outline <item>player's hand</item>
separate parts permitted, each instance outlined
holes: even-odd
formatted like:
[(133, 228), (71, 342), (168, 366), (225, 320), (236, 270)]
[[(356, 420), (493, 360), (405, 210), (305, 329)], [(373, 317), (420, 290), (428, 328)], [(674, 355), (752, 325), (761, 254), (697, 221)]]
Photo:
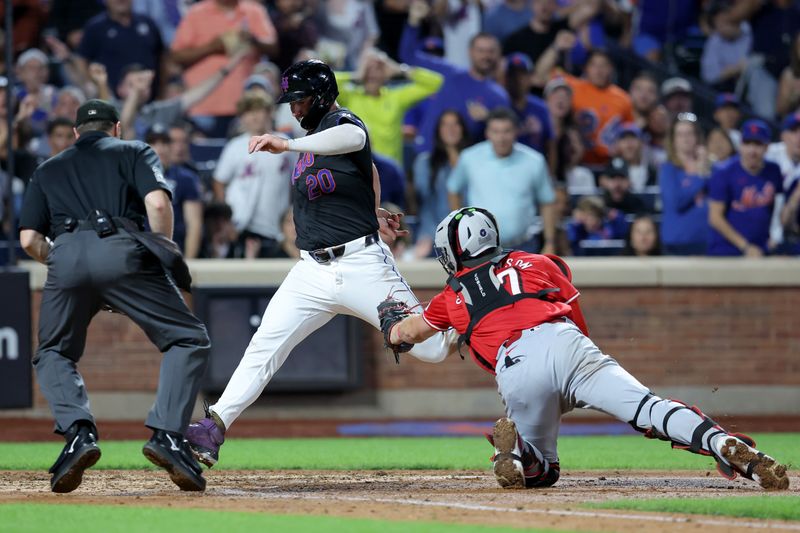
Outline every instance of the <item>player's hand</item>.
[(392, 213), (387, 210), (382, 208), (376, 209), (376, 213), (379, 224), (379, 232), (382, 240), (388, 244), (392, 244), (398, 238), (405, 236), (409, 234), (408, 230), (401, 229), (401, 224), (400, 220), (404, 216), (403, 213)]
[(248, 149), (248, 153), (252, 153), (260, 151), (264, 151), (275, 154), (279, 154), (288, 151), (288, 141), (287, 139), (270, 134), (265, 134), (260, 136), (254, 136), (250, 138)]

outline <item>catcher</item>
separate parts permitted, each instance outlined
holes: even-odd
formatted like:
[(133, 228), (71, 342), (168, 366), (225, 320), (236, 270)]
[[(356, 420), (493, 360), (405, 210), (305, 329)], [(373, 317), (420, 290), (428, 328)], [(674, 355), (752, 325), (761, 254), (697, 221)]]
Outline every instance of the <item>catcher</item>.
[(496, 221), (490, 212), (472, 206), (452, 212), (437, 226), (434, 245), (439, 260), (449, 276), (445, 289), (434, 297), (422, 314), (412, 314), (404, 304), (389, 298), (378, 307), (385, 342), (397, 355), (438, 332), (454, 327), (469, 348), (476, 364), (494, 375), (509, 417), (497, 420), (490, 441), (494, 445), (493, 472), (503, 488), (546, 487), (553, 485), (560, 476), (557, 440), (561, 415), (575, 408), (590, 408), (610, 414), (649, 437), (669, 441), (673, 447), (713, 457), (721, 474), (731, 480), (738, 474), (757, 482), (765, 489), (784, 490), (790, 485), (785, 466), (755, 449), (754, 440), (745, 435), (729, 433), (695, 407), (656, 396), (595, 345), (588, 336), (588, 330), (577, 299), (580, 292), (571, 284), (571, 272), (562, 258), (501, 249)]

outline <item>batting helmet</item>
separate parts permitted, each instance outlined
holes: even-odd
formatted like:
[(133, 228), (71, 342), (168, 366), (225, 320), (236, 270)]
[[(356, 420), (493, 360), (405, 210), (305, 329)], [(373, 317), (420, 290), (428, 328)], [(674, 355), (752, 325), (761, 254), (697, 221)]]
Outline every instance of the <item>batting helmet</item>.
[(465, 267), (475, 267), (491, 259), (503, 251), (499, 243), (499, 233), (495, 217), (487, 210), (475, 207), (466, 207), (451, 212), (437, 227), (434, 240), (434, 247), (438, 260), (449, 274), (453, 275)]
[(328, 65), (318, 60), (307, 60), (293, 64), (283, 74), (281, 81), (282, 96), (278, 99), (278, 103), (287, 103), (303, 99), (307, 97), (313, 97), (310, 110), (301, 120), (301, 127), (309, 131), (315, 129), (334, 103), (339, 93), (334, 73)]

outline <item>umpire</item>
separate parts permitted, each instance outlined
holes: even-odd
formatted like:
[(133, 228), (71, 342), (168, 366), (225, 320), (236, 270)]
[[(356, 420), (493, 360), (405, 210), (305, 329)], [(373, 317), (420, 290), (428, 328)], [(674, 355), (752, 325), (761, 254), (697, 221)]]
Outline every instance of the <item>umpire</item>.
[[(67, 443), (50, 471), (52, 492), (71, 492), (80, 485), (84, 470), (94, 465), (100, 457), (98, 435), (82, 377), (76, 368), (85, 346), (87, 328), (93, 316), (104, 306), (120, 311), (137, 323), (163, 354), (156, 399), (145, 423), (155, 433), (142, 449), (145, 457), (166, 470), (181, 490), (203, 491), (207, 482), (183, 438), (207, 361), (210, 344), (204, 325), (190, 312), (176, 285), (187, 289), (191, 280), (185, 263), (171, 240), (173, 217), (170, 194), (156, 153), (143, 142), (120, 140), (121, 126), (116, 108), (101, 100), (89, 100), (78, 109), (75, 127), (76, 145), (40, 165), (29, 182), (20, 217), (20, 241), (27, 254), (49, 268), (41, 300), (38, 347), (33, 362), (40, 387), (55, 418), (56, 433), (64, 435)], [(146, 217), (152, 232), (142, 231)]]

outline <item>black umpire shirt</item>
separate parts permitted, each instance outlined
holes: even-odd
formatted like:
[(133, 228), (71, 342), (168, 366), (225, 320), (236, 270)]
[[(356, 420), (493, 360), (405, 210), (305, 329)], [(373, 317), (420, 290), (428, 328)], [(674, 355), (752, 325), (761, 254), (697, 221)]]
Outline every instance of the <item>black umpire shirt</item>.
[[(345, 154), (326, 156), (301, 152), (292, 175), (294, 221), (297, 234), (296, 244), (299, 249), (308, 251), (342, 244), (377, 231), (378, 225), (375, 210), (376, 205), (373, 183), (371, 147), (367, 136), (367, 142), (361, 150)], [(316, 133), (343, 123), (352, 123), (367, 132), (366, 127), (361, 120), (346, 108), (339, 108), (325, 115), (316, 129), (309, 134)]]
[(91, 131), (81, 135), (73, 146), (40, 165), (33, 175), (27, 188), (20, 216), (20, 228), (32, 229), (44, 235), (53, 235), (63, 224), (67, 216), (79, 220), (86, 220), (93, 209), (102, 209), (111, 216), (129, 218), (141, 226), (147, 216), (143, 198), (147, 193), (161, 189), (172, 195), (163, 176), (161, 164), (155, 152), (147, 144), (137, 141), (123, 141), (102, 132)]

